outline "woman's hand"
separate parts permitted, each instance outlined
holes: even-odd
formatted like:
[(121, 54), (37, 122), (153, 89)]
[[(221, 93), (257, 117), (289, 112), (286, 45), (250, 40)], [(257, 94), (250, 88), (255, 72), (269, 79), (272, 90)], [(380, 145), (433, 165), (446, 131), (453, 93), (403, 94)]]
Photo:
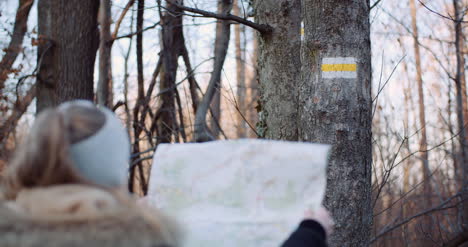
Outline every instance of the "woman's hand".
[(308, 219), (314, 220), (321, 224), (325, 230), (327, 235), (331, 234), (333, 230), (334, 222), (328, 210), (322, 206), (319, 209), (315, 210), (307, 210), (305, 213), (305, 218)]

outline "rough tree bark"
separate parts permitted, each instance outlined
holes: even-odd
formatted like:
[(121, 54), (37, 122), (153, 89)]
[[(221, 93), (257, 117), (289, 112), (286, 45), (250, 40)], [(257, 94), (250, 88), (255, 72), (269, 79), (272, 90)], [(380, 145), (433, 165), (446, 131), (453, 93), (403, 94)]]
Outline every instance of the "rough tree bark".
[(162, 64), (160, 78), (160, 96), (161, 104), (158, 111), (159, 115), (157, 121), (158, 143), (170, 143), (177, 130), (175, 129), (176, 123), (175, 93), (176, 87), (175, 83), (178, 64), (178, 57), (183, 53), (184, 47), (183, 24), (182, 11), (176, 6), (171, 3), (166, 1), (165, 12), (161, 16), (161, 25), (162, 29), (161, 33), (162, 39), (162, 49), (161, 53), (162, 59)]
[(301, 0), (265, 0), (261, 1), (257, 0), (254, 4), (256, 22), (260, 24), (265, 24), (270, 25), (274, 30), (270, 33), (259, 36), (259, 45), (258, 68), (260, 87), (260, 98), (259, 102), (261, 110), (259, 114), (259, 122), (257, 125), (257, 131), (259, 135), (270, 139), (291, 140), (297, 140), (297, 90), (300, 74), (300, 46)]
[(19, 4), (17, 9), (13, 31), (10, 42), (8, 46), (5, 50), (5, 53), (0, 62), (0, 95), (2, 95), (3, 88), (5, 87), (5, 82), (18, 55), (21, 51), (24, 37), (27, 30), (27, 24), (30, 11), (34, 1), (32, 0), (19, 0)]
[[(47, 107), (57, 105), (62, 102), (73, 99), (84, 99), (93, 100), (93, 80), (94, 66), (98, 44), (99, 35), (97, 27), (97, 15), (99, 7), (99, 1), (91, 0), (70, 0), (66, 1), (58, 0), (39, 0), (38, 5), (38, 34), (39, 38), (38, 55), (38, 61), (37, 88), (37, 110), (38, 112)], [(49, 46), (52, 42), (52, 47), (46, 52)]]
[(111, 0), (100, 0), (99, 16), (100, 32), (99, 57), (99, 76), (97, 88), (97, 103), (108, 107), (112, 109), (113, 103), (113, 92), (112, 90), (113, 86), (112, 79), (111, 58), (112, 38), (110, 29), (111, 21)]
[[(206, 116), (210, 107), (210, 103), (213, 107), (213, 100), (216, 95), (220, 93), (220, 87), (221, 75), (229, 44), (230, 36), (230, 22), (225, 20), (217, 20), (214, 56), (214, 63), (208, 87), (195, 115), (195, 121), (194, 140), (197, 142), (211, 141), (218, 137), (219, 133), (219, 128), (218, 124), (220, 118), (218, 109), (213, 109), (214, 114), (212, 116), (215, 122), (213, 126), (213, 133), (210, 134), (206, 124)], [(225, 15), (230, 13), (232, 6), (232, 0), (218, 0), (218, 12)], [(214, 100), (214, 104), (218, 101), (218, 104), (220, 100)], [(219, 109), (219, 104), (214, 107)]]
[(329, 240), (330, 246), (368, 246), (369, 242), (372, 220), (371, 193), (371, 171), (372, 149), (371, 127), (372, 109), (371, 86), (371, 49), (370, 44), (369, 1), (355, 0), (346, 1), (338, 0), (302, 0), (302, 8), (305, 34), (301, 52), (302, 66), (302, 76), (299, 88), (299, 125), (298, 130), (299, 140), (333, 144), (329, 160), (327, 188), (324, 204), (331, 211), (335, 221), (335, 230)]
[[(420, 158), (422, 163), (423, 179), (423, 194), (424, 202), (421, 209), (425, 209), (431, 207), (431, 184), (429, 164), (429, 156), (427, 151), (427, 133), (426, 124), (425, 109), (424, 90), (422, 76), (421, 59), (419, 45), (419, 37), (418, 33), (417, 20), (415, 0), (410, 0), (409, 4), (411, 13), (411, 21), (413, 34), (414, 46), (414, 51), (416, 71), (416, 77), (418, 92), (418, 96), (420, 136), (419, 151), (420, 149)], [(430, 218), (427, 216), (423, 218), (424, 226), (426, 230), (430, 227)]]

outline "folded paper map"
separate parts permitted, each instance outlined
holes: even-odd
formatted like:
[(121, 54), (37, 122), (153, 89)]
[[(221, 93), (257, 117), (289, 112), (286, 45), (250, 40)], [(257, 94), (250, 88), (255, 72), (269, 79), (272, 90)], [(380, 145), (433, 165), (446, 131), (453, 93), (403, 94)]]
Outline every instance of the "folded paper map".
[(320, 207), (324, 194), (326, 182), (326, 168), (329, 145), (250, 139), (184, 144), (162, 144), (158, 146), (152, 166), (147, 202), (178, 220), (185, 229), (185, 247), (210, 247), (214, 246), (231, 247), (247, 246), (264, 247), (279, 246), (298, 225), (307, 210), (313, 210)]

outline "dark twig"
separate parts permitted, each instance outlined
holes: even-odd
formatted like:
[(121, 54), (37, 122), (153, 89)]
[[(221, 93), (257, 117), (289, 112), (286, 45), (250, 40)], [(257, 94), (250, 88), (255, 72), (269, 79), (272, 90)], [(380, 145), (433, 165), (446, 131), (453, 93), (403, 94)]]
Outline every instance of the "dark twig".
[(115, 24), (115, 26), (114, 30), (112, 34), (112, 38), (113, 38), (117, 37), (118, 31), (123, 20), (125, 16), (129, 10), (133, 5), (135, 1), (136, 0), (129, 0), (124, 8)]
[(187, 11), (193, 13), (199, 14), (205, 17), (210, 17), (223, 20), (229, 20), (237, 22), (248, 26), (259, 31), (260, 33), (265, 34), (271, 33), (274, 30), (271, 26), (263, 24), (259, 24), (237, 16), (227, 13), (229, 14), (219, 14), (194, 8), (188, 7), (177, 3), (177, 2), (170, 0), (165, 0), (168, 2), (181, 9), (182, 10)]
[(378, 1), (374, 2), (374, 4), (372, 4), (371, 8), (370, 6), (370, 10), (371, 10), (379, 4), (382, 0), (376, 0)]
[(450, 20), (454, 22), (467, 23), (468, 23), (467, 21), (463, 21), (460, 17), (460, 20), (453, 19), (452, 17), (446, 16), (439, 13), (435, 11), (430, 8), (420, 0), (417, 1), (425, 8), (429, 11), (437, 15), (442, 18)]
[(152, 25), (135, 32), (134, 32), (124, 35), (112, 38), (110, 41), (111, 42), (124, 38), (131, 38), (133, 36), (155, 28), (158, 26), (159, 26), (160, 22), (157, 22)]

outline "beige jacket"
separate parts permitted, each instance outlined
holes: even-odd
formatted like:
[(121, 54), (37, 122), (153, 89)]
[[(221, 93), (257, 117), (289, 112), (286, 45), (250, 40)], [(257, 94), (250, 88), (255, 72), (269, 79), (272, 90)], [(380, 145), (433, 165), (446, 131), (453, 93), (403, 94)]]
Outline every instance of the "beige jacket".
[(134, 199), (127, 195), (109, 192), (95, 187), (80, 185), (62, 185), (20, 191), (15, 201), (7, 201), (0, 204), (0, 246), (121, 246), (175, 247), (180, 246), (181, 240), (175, 224), (155, 210), (135, 203)]

